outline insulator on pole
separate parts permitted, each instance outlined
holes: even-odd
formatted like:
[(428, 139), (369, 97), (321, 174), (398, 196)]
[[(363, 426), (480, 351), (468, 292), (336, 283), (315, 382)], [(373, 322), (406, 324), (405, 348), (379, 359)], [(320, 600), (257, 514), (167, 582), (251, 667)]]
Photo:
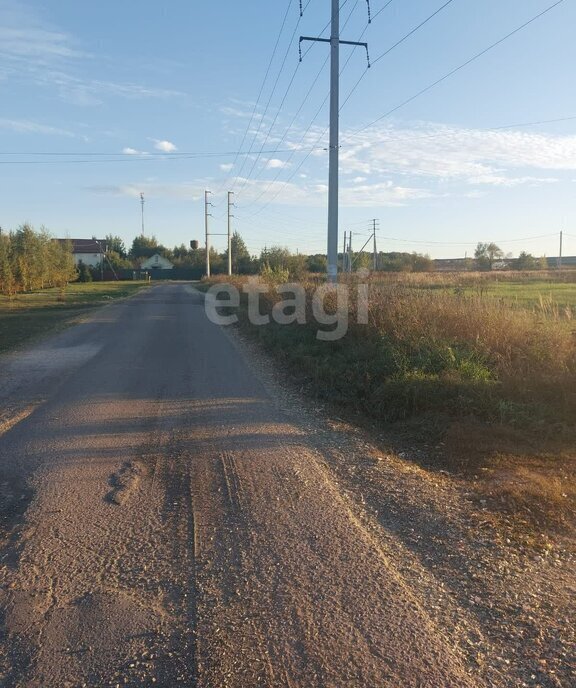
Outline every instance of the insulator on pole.
[(367, 1), (368, 19), (368, 24), (371, 24), (371, 11), (370, 0), (365, 0)]

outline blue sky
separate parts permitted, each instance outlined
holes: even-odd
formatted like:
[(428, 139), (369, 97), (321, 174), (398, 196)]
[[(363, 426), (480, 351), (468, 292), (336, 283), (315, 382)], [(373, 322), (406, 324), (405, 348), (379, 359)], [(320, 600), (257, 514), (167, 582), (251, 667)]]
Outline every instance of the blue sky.
[[(304, 0), (305, 15), (299, 20), (298, 0), (199, 3), (188, 0), (80, 3), (75, 0), (0, 0), (0, 226), (10, 229), (25, 221), (47, 226), (54, 234), (78, 238), (117, 233), (129, 244), (140, 229), (140, 191), (146, 196), (146, 230), (168, 246), (203, 238), (203, 191), (214, 190), (212, 232), (225, 232), (225, 191), (236, 191), (235, 225), (253, 253), (276, 243), (305, 252), (325, 252), (327, 183), (327, 106), (321, 107), (328, 92), (327, 45), (315, 44), (298, 63), (298, 35), (318, 35), (329, 20), (330, 0)], [(438, 86), (368, 128), (363, 128), (551, 5), (554, 0), (453, 0), (424, 26), (367, 71), (364, 51), (342, 47), (342, 102), (365, 71), (365, 76), (342, 110), (340, 229), (354, 231), (355, 249), (367, 234), (371, 217), (380, 219), (380, 249), (428, 252), (436, 257), (471, 254), (477, 241), (497, 240), (507, 252), (557, 255), (557, 231), (566, 229), (565, 253), (576, 255), (576, 204), (576, 90), (574, 86), (576, 2), (568, 0)], [(342, 39), (368, 41), (373, 60), (443, 5), (446, 0), (394, 0), (367, 26), (366, 0), (342, 0)], [(286, 11), (286, 23), (259, 102), (258, 96)], [(382, 10), (386, 0), (371, 0), (372, 15)], [(214, 237), (215, 246), (223, 248), (224, 237)], [(525, 124), (567, 118), (561, 122)]]

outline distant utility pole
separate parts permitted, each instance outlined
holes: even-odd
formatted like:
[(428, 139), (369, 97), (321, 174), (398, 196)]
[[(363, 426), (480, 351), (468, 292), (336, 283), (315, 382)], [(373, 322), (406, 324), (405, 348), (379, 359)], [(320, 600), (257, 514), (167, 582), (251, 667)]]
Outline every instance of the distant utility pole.
[(230, 191), (228, 193), (228, 275), (231, 276), (232, 274), (232, 244), (231, 223), (231, 219), (234, 215), (231, 215), (231, 209), (234, 205), (232, 202), (232, 197), (235, 193)]
[(352, 250), (352, 232), (351, 230), (349, 234), (348, 255), (348, 272), (352, 272), (353, 263), (352, 259), (353, 255)]
[(145, 202), (144, 193), (140, 193), (141, 213), (141, 232), (143, 238), (144, 236), (144, 208)]
[(562, 268), (562, 263), (563, 243), (563, 232), (561, 229), (560, 233), (559, 244), (559, 256), (557, 265), (559, 270), (563, 269)]
[(210, 265), (210, 255), (209, 224), (209, 220), (210, 214), (207, 209), (212, 205), (209, 201), (209, 195), (212, 193), (206, 189), (205, 194), (205, 232), (206, 254), (206, 276), (209, 277), (211, 276)]
[(377, 272), (378, 264), (378, 259), (376, 239), (377, 223), (380, 222), (376, 219), (372, 219), (373, 227), (373, 270)]
[(327, 240), (327, 267), (328, 281), (333, 283), (337, 282), (338, 265), (338, 238), (339, 172), (339, 82), (340, 60), (340, 45), (342, 44), (365, 47), (368, 60), (368, 67), (370, 67), (368, 44), (340, 40), (340, 0), (331, 0), (331, 39), (304, 36), (300, 36), (300, 47), (303, 41), (324, 42), (331, 45), (330, 107), (329, 169), (328, 233)]
[(344, 232), (343, 248), (342, 257), (342, 272), (346, 272), (347, 270), (346, 257), (347, 237), (347, 233), (345, 230)]

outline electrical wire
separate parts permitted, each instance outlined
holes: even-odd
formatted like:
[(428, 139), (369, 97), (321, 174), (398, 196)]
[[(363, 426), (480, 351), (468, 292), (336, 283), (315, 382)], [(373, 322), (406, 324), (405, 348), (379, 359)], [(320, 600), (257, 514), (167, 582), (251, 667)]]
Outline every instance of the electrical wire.
[[(262, 207), (265, 208), (272, 203), (303, 166), (313, 151), (310, 151), (293, 172), (283, 183), (285, 185)], [(328, 92), (301, 138), (298, 145), (300, 146), (304, 141), (328, 100), (330, 94)], [(249, 207), (255, 204), (263, 196), (268, 193), (273, 184), (277, 181), (282, 171), (283, 170), (279, 170), (263, 192), (253, 201), (249, 205)], [(340, 71), (340, 76), (342, 75), (352, 58), (352, 52), (348, 57), (343, 67)], [(294, 151), (285, 162), (285, 166), (289, 163), (297, 152), (304, 152), (299, 148)], [(350, 20), (357, 5), (357, 1), (343, 26), (344, 29)], [(326, 128), (314, 145), (318, 145), (328, 130)], [(360, 41), (368, 29), (368, 24), (363, 30), (358, 40)], [(261, 210), (255, 212), (252, 216), (258, 214)], [(346, 4), (346, 0), (341, 7), (342, 8)]]
[[(371, 67), (372, 67), (409, 38), (428, 23), (455, 0), (448, 0), (434, 12), (395, 43), (375, 59), (371, 61)], [(340, 111), (342, 110), (368, 73), (368, 69), (366, 69), (355, 84), (340, 107)]]
[(395, 0), (388, 0), (384, 6), (371, 17), (371, 18), (372, 23), (391, 3)]
[[(72, 154), (52, 154), (48, 153), (36, 154), (28, 154), (24, 153), (19, 155), (59, 156), (60, 157), (66, 155), (92, 155), (92, 159), (60, 160), (0, 160), (0, 165), (31, 165), (54, 164), (86, 164), (119, 163), (154, 162), (163, 161), (178, 161), (194, 159), (229, 157), (237, 152), (205, 152), (203, 153), (193, 153), (176, 156), (171, 155), (159, 157), (143, 156), (127, 156), (123, 158), (106, 158), (102, 159), (101, 155), (109, 155), (107, 154), (76, 153)], [(263, 151), (263, 154), (268, 155), (290, 154), (294, 152), (294, 148), (287, 148), (283, 149), (272, 149)], [(251, 153), (239, 151), (238, 156), (247, 156)], [(16, 153), (0, 153), (0, 155), (16, 155)], [(317, 148), (317, 150), (324, 150), (324, 148)]]
[(373, 121), (344, 138), (348, 139), (359, 134), (415, 100), (469, 65), (507, 40), (545, 15), (564, 2), (564, 0), (557, 0), (557, 1), (503, 37), (444, 75), (415, 94)]
[[(288, 84), (281, 102), (276, 111), (276, 114), (268, 130), (261, 148), (265, 147), (281, 112), (287, 97), (292, 87), (301, 64), (301, 61), (299, 61)], [(247, 177), (243, 179), (242, 186), (235, 192), (239, 196), (245, 188), (255, 169), (258, 162), (262, 155), (262, 148), (256, 156)], [(289, 42), (287, 50), (281, 68), (282, 71), (290, 50), (291, 44), (295, 37), (301, 19), (299, 19)], [(340, 6), (341, 11), (349, 0), (345, 0)], [(356, 0), (355, 4), (350, 13), (350, 17), (359, 1)], [(243, 165), (236, 178), (240, 177), (243, 167)], [(325, 31), (329, 24), (321, 32)], [(271, 98), (273, 95), (275, 88), (274, 87)], [(264, 120), (261, 118), (260, 123)], [(258, 129), (256, 136), (259, 132)]]
[[(478, 242), (451, 242), (433, 241), (411, 240), (404, 239), (393, 237), (378, 235), (383, 240), (411, 244), (432, 245), (453, 246), (457, 246), (461, 245), (465, 246), (478, 244)], [(558, 236), (556, 233), (513, 239), (506, 239), (494, 240), (493, 243), (501, 244), (523, 242)]]
[[(278, 73), (271, 91), (264, 111), (259, 121), (258, 126), (254, 135), (248, 152), (252, 153), (253, 147), (257, 139), (266, 116), (288, 58), (294, 39), (302, 18), (302, 13), (298, 18), (298, 20), (291, 36)], [(293, 84), (300, 65), (299, 61), (290, 80), (280, 106), (274, 118), (273, 123), (269, 129), (261, 148), (264, 148), (267, 142), (272, 129), (279, 115), (281, 109)], [(238, 177), (240, 176), (248, 158), (245, 157), (238, 173), (236, 176), (231, 188), (235, 189)], [(249, 179), (258, 161), (262, 154), (262, 149), (257, 155), (251, 168), (247, 178)], [(241, 193), (245, 185), (237, 192)], [(306, 7), (310, 4), (311, 0), (308, 0)]]
[[(306, 103), (330, 58), (328, 54), (304, 98), (298, 110), (287, 127), (281, 139), (277, 143), (279, 144), (285, 141), (293, 125)], [(280, 168), (273, 179), (269, 183), (267, 187), (260, 193), (258, 197), (250, 202), (250, 206), (254, 205), (266, 194), (282, 173), (282, 169)], [(358, 4), (358, 0), (356, 1), (347, 18), (343, 26), (343, 30), (347, 26)], [(286, 166), (294, 156), (296, 149), (285, 163)], [(309, 126), (300, 142), (304, 142), (303, 141), (310, 128)], [(330, 24), (329, 22), (319, 35), (321, 35)], [(340, 9), (343, 8), (348, 0), (345, 0)], [(326, 98), (320, 108), (323, 108)], [(319, 112), (315, 116), (312, 121), (318, 116)], [(304, 53), (303, 57), (308, 54)], [(348, 65), (348, 61), (344, 68)], [(244, 184), (244, 189), (247, 184)]]
[[(122, 153), (74, 152), (0, 152), (0, 156), (23, 156), (50, 157), (55, 156), (59, 157), (80, 156), (102, 157), (107, 156), (124, 156), (122, 158), (107, 160), (101, 162), (125, 162), (130, 161), (137, 162), (143, 160), (150, 161), (155, 160), (186, 159), (221, 157), (230, 157), (236, 155), (248, 155), (248, 152), (236, 151), (228, 151), (226, 152), (184, 152), (180, 153), (135, 155)], [(519, 122), (511, 124), (482, 128), (476, 131), (487, 132), (572, 121), (576, 120), (576, 115), (558, 118), (544, 119), (527, 122)], [(448, 138), (459, 135), (459, 132), (441, 132), (420, 136), (391, 137), (379, 139), (373, 143), (410, 142), (438, 138)], [(290, 148), (265, 150), (262, 154), (293, 154), (297, 152), (308, 152), (316, 150), (326, 150), (325, 146), (312, 149), (305, 148), (299, 149)], [(0, 164), (29, 163), (37, 163), (43, 161), (0, 161)], [(70, 162), (94, 162), (89, 160), (85, 161), (74, 161)]]
[[(274, 47), (273, 52), (268, 64), (267, 69), (258, 94), (257, 99), (254, 105), (249, 122), (245, 130), (240, 146), (238, 150), (241, 151), (243, 147), (255, 116), (272, 66), (286, 24), (290, 9), (292, 5), (292, 0), (288, 0), (288, 2), (281, 26)], [(234, 166), (237, 162), (238, 156), (234, 158)], [(227, 180), (226, 179), (222, 186), (223, 189)]]

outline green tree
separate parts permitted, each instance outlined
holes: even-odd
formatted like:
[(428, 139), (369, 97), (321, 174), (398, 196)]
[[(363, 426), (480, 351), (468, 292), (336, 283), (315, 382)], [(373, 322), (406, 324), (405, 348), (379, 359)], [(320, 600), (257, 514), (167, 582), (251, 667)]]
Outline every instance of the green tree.
[(127, 258), (127, 253), (126, 248), (123, 240), (119, 236), (108, 234), (106, 236), (106, 240), (108, 252), (114, 252), (122, 258)]
[(433, 261), (428, 254), (419, 254), (415, 252), (411, 256), (412, 268), (414, 272), (430, 272), (434, 271), (435, 267), (434, 259)]
[(534, 256), (529, 253), (522, 251), (517, 259), (516, 264), (518, 270), (535, 270), (538, 266), (538, 262)]
[[(232, 271), (235, 274), (250, 274), (256, 271), (255, 269), (254, 262), (249, 252), (243, 239), (239, 233), (235, 231), (231, 237)], [(226, 249), (222, 255), (222, 258), (227, 266), (228, 261), (228, 250)]]
[(503, 258), (505, 253), (494, 243), (485, 243), (479, 242), (475, 251), (475, 257), (479, 270), (492, 270), (495, 262)]
[(92, 274), (88, 266), (80, 260), (78, 264), (78, 281), (84, 283), (91, 282), (93, 278), (92, 279)]
[(113, 271), (117, 272), (123, 270), (130, 270), (134, 267), (132, 263), (124, 254), (124, 256), (116, 251), (110, 250), (106, 252), (105, 265), (106, 267), (110, 267)]
[(130, 252), (130, 257), (134, 259), (148, 258), (158, 253), (162, 255), (166, 255), (166, 250), (163, 246), (159, 244), (155, 236), (150, 237), (138, 236), (134, 238)]
[(327, 257), (323, 254), (315, 254), (307, 256), (307, 270), (312, 273), (325, 273), (327, 270)]
[(52, 285), (64, 290), (69, 282), (77, 278), (77, 273), (72, 250), (72, 245), (70, 241), (51, 241), (50, 246), (50, 260), (52, 268), (51, 281)]
[(549, 263), (547, 258), (544, 254), (544, 256), (541, 256), (538, 260), (538, 269), (543, 270), (548, 270), (549, 268)]
[(29, 224), (23, 224), (14, 232), (0, 235), (0, 291), (9, 295), (24, 291), (29, 291), (51, 286), (65, 287), (68, 282), (76, 278), (71, 243), (54, 240), (48, 231), (43, 227), (37, 232)]
[(12, 296), (15, 292), (15, 281), (12, 269), (10, 251), (10, 237), (4, 234), (0, 234), (0, 292), (8, 296)]
[(261, 251), (260, 260), (260, 267), (269, 266), (270, 269), (275, 270), (287, 270), (291, 254), (288, 248), (280, 246), (273, 246), (270, 248), (265, 248)]

